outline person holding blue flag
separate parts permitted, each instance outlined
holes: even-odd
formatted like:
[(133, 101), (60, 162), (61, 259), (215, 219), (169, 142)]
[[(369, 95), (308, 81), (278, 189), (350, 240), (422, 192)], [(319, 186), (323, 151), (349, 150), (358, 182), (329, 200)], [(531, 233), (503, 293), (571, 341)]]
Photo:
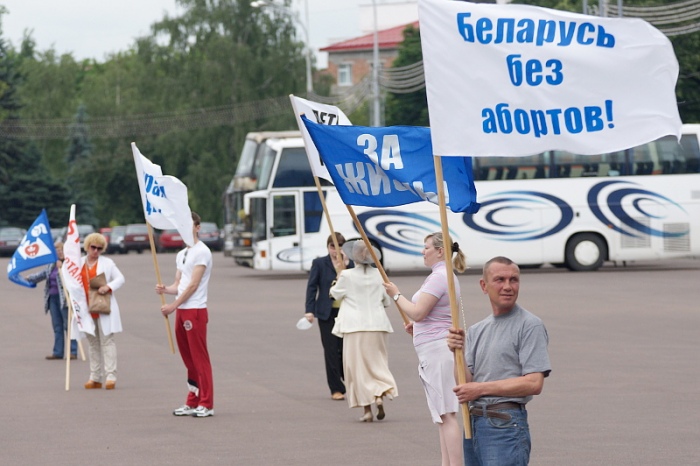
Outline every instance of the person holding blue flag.
[[(51, 355), (47, 356), (47, 359), (63, 359), (64, 351), (64, 332), (67, 328), (67, 309), (63, 287), (59, 272), (63, 259), (63, 248), (61, 243), (60, 254), (54, 246), (46, 210), (42, 209), (42, 211), (26, 233), (13, 255), (7, 268), (8, 278), (11, 282), (33, 289), (39, 281), (47, 280), (45, 291), (45, 311), (51, 313), (52, 322), (54, 330), (54, 347)], [(43, 265), (49, 265), (43, 271), (26, 277), (21, 273)], [(71, 351), (75, 356), (77, 343), (73, 343)]]
[[(64, 257), (63, 252), (63, 242), (57, 241), (54, 245), (58, 258), (55, 262), (48, 265), (44, 270), (30, 275), (26, 277), (26, 281), (35, 285), (39, 282), (46, 281), (44, 292), (44, 307), (45, 313), (50, 313), (52, 325), (54, 332), (54, 346), (51, 354), (45, 357), (48, 360), (60, 360), (64, 358), (65, 338), (68, 322), (68, 308), (65, 296), (63, 283), (60, 272)], [(70, 350), (70, 359), (76, 359), (77, 355), (77, 341), (72, 339)]]

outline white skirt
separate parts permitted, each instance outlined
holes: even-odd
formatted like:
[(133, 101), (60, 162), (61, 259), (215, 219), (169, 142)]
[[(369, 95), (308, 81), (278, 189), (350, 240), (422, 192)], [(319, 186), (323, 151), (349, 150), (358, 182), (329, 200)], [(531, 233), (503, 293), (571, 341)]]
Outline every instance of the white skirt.
[(375, 402), (376, 397), (386, 396), (390, 398), (398, 396), (397, 386), (394, 378), (388, 367), (387, 332), (370, 331), (368, 332), (356, 332), (343, 334), (343, 354), (344, 380), (346, 388), (346, 398), (350, 408), (368, 406)]
[(440, 416), (450, 413), (457, 413), (459, 409), (459, 402), (453, 390), (456, 385), (454, 373), (454, 355), (449, 349), (445, 339), (425, 343), (415, 347), (419, 362), (419, 376), (423, 385), (432, 419), (434, 423), (443, 423)]

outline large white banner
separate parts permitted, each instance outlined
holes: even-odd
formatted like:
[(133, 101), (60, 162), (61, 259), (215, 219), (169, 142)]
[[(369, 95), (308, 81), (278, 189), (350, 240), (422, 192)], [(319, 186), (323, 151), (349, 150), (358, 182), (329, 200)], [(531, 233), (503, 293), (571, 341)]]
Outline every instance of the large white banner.
[(295, 113), (296, 119), (303, 138), (307, 154), (313, 174), (317, 177), (325, 179), (333, 183), (333, 181), (319, 154), (318, 150), (312, 140), (306, 127), (301, 120), (301, 115), (306, 115), (307, 118), (315, 123), (329, 125), (339, 125), (350, 126), (351, 122), (341, 109), (335, 106), (313, 102), (290, 94), (290, 100)]
[(679, 68), (670, 42), (662, 33), (643, 20), (602, 18), (523, 5), (494, 5), (442, 0), (419, 0), (419, 16), (430, 121), (435, 155), (449, 156), (523, 156), (556, 149), (583, 154), (596, 154), (626, 149), (670, 134), (680, 137), (681, 125), (674, 92)]

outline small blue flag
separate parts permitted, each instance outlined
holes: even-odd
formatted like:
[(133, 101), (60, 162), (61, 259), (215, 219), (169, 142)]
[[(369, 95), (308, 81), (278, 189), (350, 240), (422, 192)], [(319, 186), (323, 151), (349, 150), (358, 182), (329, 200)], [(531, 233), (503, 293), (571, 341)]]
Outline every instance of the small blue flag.
[[(424, 201), (438, 204), (438, 198), (430, 129), (423, 127), (400, 126), (384, 127), (340, 126), (319, 125), (301, 116), (343, 202), (347, 205), (379, 207), (389, 207)], [(454, 212), (476, 213), (480, 206), (476, 201), (476, 189), (474, 185), (472, 170), (472, 161), (470, 157), (442, 157), (446, 205)]]
[(46, 211), (43, 208), (42, 211), (25, 235), (13, 255), (8, 265), (7, 271), (9, 280), (17, 284), (32, 288), (36, 287), (35, 283), (28, 282), (20, 273), (36, 267), (52, 263), (57, 261), (58, 257), (55, 249)]

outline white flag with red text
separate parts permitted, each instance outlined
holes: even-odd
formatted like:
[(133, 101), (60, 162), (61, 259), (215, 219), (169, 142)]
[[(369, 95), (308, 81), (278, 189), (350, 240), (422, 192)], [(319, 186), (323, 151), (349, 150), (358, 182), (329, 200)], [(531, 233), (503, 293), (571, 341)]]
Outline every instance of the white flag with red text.
[(95, 335), (95, 328), (93, 320), (88, 310), (88, 304), (83, 283), (82, 269), (80, 265), (81, 259), (81, 252), (80, 239), (75, 218), (75, 204), (71, 207), (66, 239), (64, 245), (64, 261), (61, 270), (64, 286), (68, 293), (73, 310), (72, 329), (71, 333), (72, 339), (78, 339), (80, 335), (78, 331)]

